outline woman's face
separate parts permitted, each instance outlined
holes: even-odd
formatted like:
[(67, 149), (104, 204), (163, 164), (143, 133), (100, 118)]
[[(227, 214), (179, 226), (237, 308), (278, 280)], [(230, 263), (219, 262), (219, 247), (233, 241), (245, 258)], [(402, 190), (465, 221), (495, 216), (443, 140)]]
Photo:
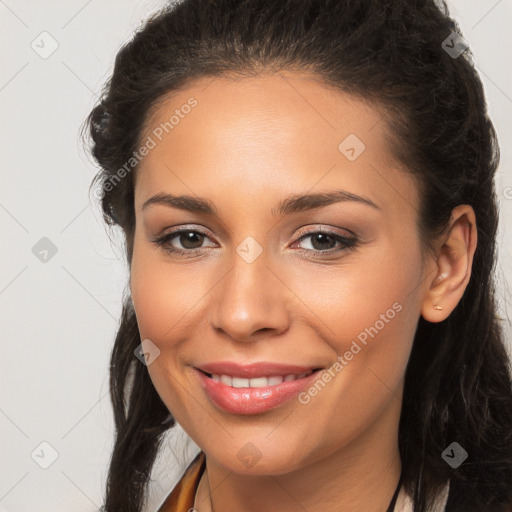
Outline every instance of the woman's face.
[(302, 74), (286, 73), (233, 80), (226, 77), (201, 79), (158, 105), (141, 139), (147, 148), (137, 171), (135, 191), (136, 225), (130, 284), (142, 341), (154, 360), (147, 366), (155, 388), (180, 425), (207, 454), (227, 469), (241, 473), (283, 473), (299, 468), (340, 451), (377, 453), (384, 438), (391, 445), (397, 437), (404, 374), (422, 304), (433, 268), (428, 261), (424, 268), (417, 226), (418, 195), (413, 179), (392, 161), (383, 118), (377, 110), (349, 95), (331, 90)]

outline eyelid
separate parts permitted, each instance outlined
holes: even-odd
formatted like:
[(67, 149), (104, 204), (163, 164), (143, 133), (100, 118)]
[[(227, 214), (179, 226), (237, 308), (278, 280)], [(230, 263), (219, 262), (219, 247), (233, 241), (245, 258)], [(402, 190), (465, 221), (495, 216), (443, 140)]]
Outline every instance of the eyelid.
[[(316, 224), (306, 226), (309, 229), (302, 229), (301, 227), (297, 236), (299, 238), (304, 234), (309, 234), (313, 233), (322, 232), (328, 234), (336, 234), (340, 236), (348, 238), (353, 237), (355, 238), (357, 235), (351, 231), (347, 229), (343, 228), (327, 227), (321, 224)], [(339, 232), (340, 229), (343, 232)]]
[(157, 238), (161, 238), (166, 237), (172, 235), (176, 235), (182, 232), (196, 232), (201, 234), (211, 239), (213, 237), (206, 231), (209, 231), (205, 228), (194, 225), (179, 225), (177, 226), (173, 226), (167, 231), (164, 230), (160, 233), (154, 236)]

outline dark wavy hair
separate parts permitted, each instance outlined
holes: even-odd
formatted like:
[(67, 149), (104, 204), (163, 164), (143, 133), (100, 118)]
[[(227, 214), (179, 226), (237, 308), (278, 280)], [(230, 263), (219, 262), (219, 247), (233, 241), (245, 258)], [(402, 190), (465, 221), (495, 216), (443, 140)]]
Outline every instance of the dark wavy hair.
[[(407, 368), (398, 435), (405, 489), (413, 498), (415, 512), (427, 512), (445, 483), (451, 482), (447, 511), (503, 512), (512, 510), (512, 388), (510, 366), (497, 309), (494, 279), (498, 211), (493, 179), (500, 159), (496, 133), (489, 118), (481, 80), (475, 70), (470, 48), (457, 57), (446, 52), (443, 43), (453, 32), (462, 33), (442, 0), (186, 0), (170, 3), (149, 18), (117, 55), (114, 68), (100, 99), (83, 126), (92, 154), (101, 168), (90, 185), (99, 187), (102, 214), (109, 228), (122, 227), (127, 260), (131, 268), (135, 224), (133, 172), (119, 173), (140, 145), (147, 117), (166, 93), (185, 89), (194, 79), (224, 75), (255, 76), (262, 71), (303, 70), (327, 84), (384, 108), (395, 158), (416, 177), (422, 199), (418, 213), (421, 239), (425, 250), (432, 250), (432, 242), (446, 228), (453, 208), (460, 204), (470, 204), (476, 213), (478, 240), (470, 281), (461, 300), (449, 317), (440, 323), (430, 323), (420, 316)], [(133, 354), (141, 342), (132, 300), (125, 292), (122, 314), (110, 359), (110, 391), (115, 420), (115, 441), (109, 467), (104, 507), (106, 512), (139, 512), (144, 508), (151, 472), (165, 434), (176, 422), (156, 391), (145, 366)], [(470, 454), (467, 460), (455, 470), (444, 461), (440, 454), (455, 440)]]

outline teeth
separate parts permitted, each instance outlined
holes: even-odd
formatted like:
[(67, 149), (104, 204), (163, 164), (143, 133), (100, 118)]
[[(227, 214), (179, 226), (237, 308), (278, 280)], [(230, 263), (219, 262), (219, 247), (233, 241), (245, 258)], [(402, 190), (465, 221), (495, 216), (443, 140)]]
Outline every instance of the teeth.
[(249, 387), (250, 387), (250, 383), (249, 379), (233, 377), (231, 386), (236, 388)]
[(231, 386), (232, 384), (232, 377), (224, 375), (221, 375), (220, 378), (220, 382), (221, 382), (226, 385)]
[(247, 386), (244, 387), (264, 387), (269, 385), (269, 379), (265, 377), (258, 377), (260, 378), (247, 379)]
[(311, 371), (297, 375), (291, 374), (283, 376), (260, 377), (249, 379), (245, 378), (233, 377), (226, 375), (219, 375), (215, 374), (211, 375), (212, 380), (219, 382), (231, 387), (238, 388), (259, 388), (278, 385), (284, 382), (290, 382), (295, 380), (304, 378), (312, 373)]

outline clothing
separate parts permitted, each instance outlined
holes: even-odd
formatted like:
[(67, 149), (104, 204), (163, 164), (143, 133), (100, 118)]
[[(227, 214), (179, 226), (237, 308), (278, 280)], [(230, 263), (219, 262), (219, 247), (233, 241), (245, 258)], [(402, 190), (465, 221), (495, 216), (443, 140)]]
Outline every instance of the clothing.
[(200, 479), (206, 466), (206, 460), (204, 452), (200, 451), (189, 465), (184, 474), (160, 507), (157, 512), (187, 512), (194, 507), (195, 496)]
[[(157, 512), (189, 512), (194, 506), (195, 495), (202, 475), (206, 466), (206, 458), (204, 452), (200, 451), (187, 468), (179, 481), (165, 500), (160, 507)], [(402, 485), (394, 508), (394, 512), (413, 512), (413, 506), (411, 498), (405, 492)], [(447, 484), (436, 505), (435, 512), (447, 512), (445, 507), (448, 498), (449, 484)]]

